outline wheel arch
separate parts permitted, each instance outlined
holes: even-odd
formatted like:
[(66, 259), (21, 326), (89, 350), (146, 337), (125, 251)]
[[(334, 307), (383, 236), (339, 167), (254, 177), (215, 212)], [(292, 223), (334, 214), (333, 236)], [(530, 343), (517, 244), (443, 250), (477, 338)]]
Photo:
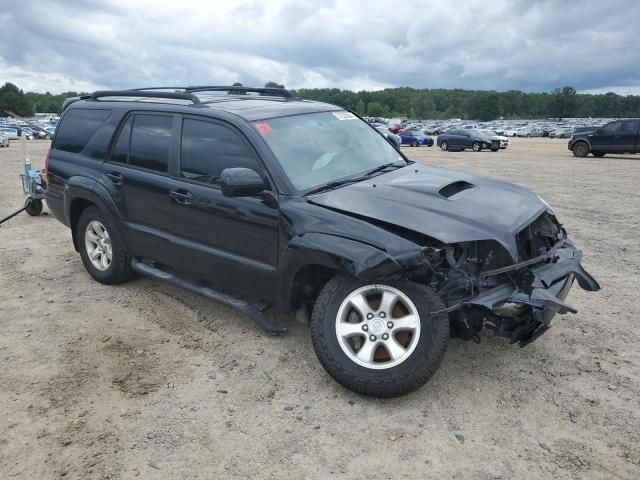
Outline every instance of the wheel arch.
[(369, 244), (339, 236), (321, 233), (308, 233), (291, 239), (282, 259), (281, 268), (281, 297), (278, 303), (287, 310), (294, 310), (313, 300), (327, 281), (337, 274), (342, 273), (368, 281), (378, 281), (405, 278), (410, 275), (410, 271), (418, 262), (423, 252), (418, 248), (404, 255), (398, 260), (387, 252)]
[[(93, 206), (97, 207), (103, 214), (107, 215), (111, 218), (120, 219), (120, 217), (113, 201), (104, 187), (93, 180), (85, 177), (71, 177), (67, 183), (64, 198), (65, 214), (67, 219), (67, 223), (71, 229), (74, 248), (79, 252), (79, 245), (76, 231), (78, 222), (83, 211), (87, 208)], [(121, 230), (121, 222), (115, 222), (114, 228)]]

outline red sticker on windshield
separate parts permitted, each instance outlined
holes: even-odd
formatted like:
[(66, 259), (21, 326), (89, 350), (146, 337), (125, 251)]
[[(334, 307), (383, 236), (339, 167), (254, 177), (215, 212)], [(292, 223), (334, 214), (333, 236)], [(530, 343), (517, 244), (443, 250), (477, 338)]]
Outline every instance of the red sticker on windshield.
[(255, 128), (264, 134), (267, 133), (272, 132), (272, 129), (268, 123), (256, 123), (255, 126)]

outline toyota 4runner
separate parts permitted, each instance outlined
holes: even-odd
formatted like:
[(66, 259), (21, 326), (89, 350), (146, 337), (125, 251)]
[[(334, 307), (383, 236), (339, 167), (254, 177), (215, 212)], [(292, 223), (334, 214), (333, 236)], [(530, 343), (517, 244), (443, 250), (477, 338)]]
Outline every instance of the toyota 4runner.
[(484, 328), (523, 346), (546, 332), (555, 314), (577, 311), (564, 301), (575, 279), (584, 290), (598, 291), (598, 283), (581, 267), (581, 252), (574, 246), (553, 210), (541, 197), (520, 186), (488, 178), (412, 162), (358, 115), (333, 105), (302, 100), (285, 90), (238, 87), (188, 87), (184, 88), (102, 91), (67, 101), (46, 161), (47, 203), (55, 217), (71, 228), (73, 243), (91, 277), (106, 284), (123, 283), (139, 273), (191, 291), (241, 311), (268, 333), (285, 332), (273, 312), (290, 311), (309, 321), (313, 346), (323, 367), (338, 383), (363, 394), (386, 397), (402, 395), (423, 385), (440, 365), (450, 337), (477, 339)]

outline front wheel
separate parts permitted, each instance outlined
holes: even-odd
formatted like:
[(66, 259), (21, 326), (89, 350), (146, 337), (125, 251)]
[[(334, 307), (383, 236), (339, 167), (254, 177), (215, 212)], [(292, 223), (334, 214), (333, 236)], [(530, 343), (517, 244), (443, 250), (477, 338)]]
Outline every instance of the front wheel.
[(443, 141), (440, 146), (441, 150), (446, 151), (448, 150), (448, 142), (444, 141)]
[(579, 157), (585, 157), (587, 156), (589, 152), (589, 148), (587, 144), (586, 143), (581, 141), (582, 142), (578, 142), (573, 146), (572, 150), (574, 156)]
[(418, 142), (415, 140), (414, 139), (411, 143), (412, 148), (413, 147), (417, 147), (418, 146)]
[(474, 142), (473, 141), (472, 146), (473, 151), (478, 152), (482, 151), (481, 150), (481, 146), (479, 142)]
[(423, 285), (407, 281), (387, 282), (383, 284), (370, 284), (353, 277), (338, 275), (328, 282), (320, 293), (313, 310), (311, 325), (312, 342), (319, 360), (326, 371), (340, 384), (356, 392), (376, 397), (394, 397), (406, 394), (422, 386), (435, 373), (445, 354), (449, 337), (449, 321), (446, 314), (432, 314), (445, 308), (442, 301), (433, 290)]

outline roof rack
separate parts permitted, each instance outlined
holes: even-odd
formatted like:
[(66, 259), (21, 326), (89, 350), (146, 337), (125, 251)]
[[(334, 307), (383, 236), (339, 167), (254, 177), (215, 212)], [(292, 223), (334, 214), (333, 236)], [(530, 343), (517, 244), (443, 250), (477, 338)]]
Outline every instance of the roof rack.
[[(97, 91), (91, 94), (89, 98), (93, 100), (98, 100), (99, 98), (112, 97), (130, 97), (151, 98), (155, 98), (179, 100), (186, 100), (190, 101), (194, 104), (201, 104), (200, 99), (195, 94), (183, 92), (152, 92), (146, 90), (151, 90), (151, 88), (143, 90), (133, 90), (107, 91)], [(155, 87), (159, 89), (163, 87)]]
[(190, 86), (185, 88), (185, 92), (205, 92), (212, 91), (210, 92), (219, 91), (226, 92), (232, 94), (245, 94), (249, 92), (257, 93), (268, 96), (277, 96), (287, 98), (295, 98), (292, 92), (283, 88), (263, 88), (239, 86)]

